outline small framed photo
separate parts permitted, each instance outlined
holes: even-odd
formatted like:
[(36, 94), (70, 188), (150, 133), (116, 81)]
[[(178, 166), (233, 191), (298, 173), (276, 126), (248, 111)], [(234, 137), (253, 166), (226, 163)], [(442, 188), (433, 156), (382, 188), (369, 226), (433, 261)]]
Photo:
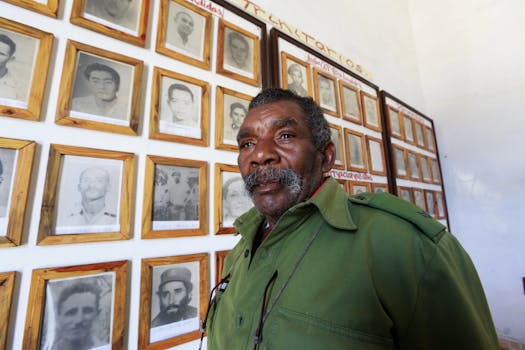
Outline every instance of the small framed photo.
[(252, 97), (243, 93), (222, 87), (218, 86), (216, 90), (216, 119), (215, 136), (216, 148), (219, 149), (238, 152), (237, 135), (242, 124), (248, 112), (248, 107)]
[(428, 183), (432, 183), (432, 176), (430, 172), (430, 162), (429, 158), (423, 155), (420, 155), (421, 174), (422, 180), (423, 182)]
[(424, 191), (427, 213), (433, 217), (436, 218), (436, 200), (434, 195), (434, 191), (428, 190), (424, 190)]
[(393, 148), (394, 162), (396, 173), (396, 177), (404, 179), (408, 179), (409, 175), (407, 161), (407, 150), (398, 146), (394, 145), (392, 145)]
[(258, 36), (244, 29), (222, 19), (219, 21), (218, 46), (217, 73), (256, 86), (260, 86), (260, 63), (261, 59), (260, 52), (260, 40)]
[(142, 230), (142, 238), (147, 239), (205, 235), (207, 231), (207, 163), (202, 161), (163, 157), (148, 155), (146, 161)]
[(129, 261), (117, 261), (86, 265), (51, 268), (33, 269), (23, 344), (23, 349), (75, 349), (79, 348), (88, 349), (121, 349), (125, 347), (124, 331), (126, 322), (125, 318), (126, 314), (127, 276), (129, 268)]
[(149, 0), (123, 0), (111, 1), (89, 0), (74, 0), (70, 21), (75, 24), (106, 35), (143, 47), (145, 46), (149, 7)]
[(184, 143), (200, 146), (208, 146), (209, 141), (209, 121), (210, 87), (207, 82), (177, 73), (155, 67), (152, 94), (149, 137), (153, 139)]
[(381, 122), (381, 118), (378, 99), (378, 97), (361, 90), (361, 98), (364, 120), (364, 125), (369, 128), (373, 130), (380, 131), (382, 130)]
[(282, 71), (281, 80), (283, 88), (289, 90), (302, 97), (312, 96), (312, 87), (311, 70), (308, 64), (286, 52), (282, 51), (281, 54), (281, 67)]
[(446, 219), (446, 214), (444, 197), (442, 192), (435, 192), (436, 209), (437, 219)]
[(348, 189), (348, 193), (352, 195), (357, 194), (368, 192), (370, 192), (370, 183), (365, 182), (349, 181), (347, 183)]
[(424, 190), (417, 188), (413, 188), (412, 191), (413, 192), (414, 204), (419, 207), (425, 211), (426, 211), (426, 203), (425, 201)]
[(409, 172), (409, 179), (415, 181), (421, 181), (421, 175), (420, 162), (419, 155), (411, 151), (407, 151), (408, 164)]
[(349, 170), (360, 172), (367, 172), (366, 150), (365, 139), (364, 135), (358, 132), (346, 128), (344, 129), (345, 137), (346, 163), (348, 171)]
[(224, 264), (225, 259), (231, 250), (224, 250), (222, 251), (216, 251), (215, 254), (215, 261), (216, 271), (215, 276), (216, 276), (215, 280), (215, 284), (217, 284), (221, 282)]
[(313, 70), (314, 80), (315, 100), (320, 106), (325, 113), (338, 117), (340, 116), (338, 95), (336, 79), (333, 77), (315, 68)]
[(404, 138), (404, 130), (403, 119), (400, 115), (399, 111), (391, 106), (387, 106), (387, 111), (389, 124), (390, 134), (393, 137), (403, 140)]
[(167, 56), (203, 69), (210, 70), (210, 65), (211, 32), (212, 28), (212, 14), (189, 2), (184, 0), (162, 0), (159, 21), (157, 37), (156, 51)]
[(426, 138), (427, 142), (427, 149), (431, 152), (436, 153), (436, 145), (435, 140), (434, 133), (433, 129), (429, 127), (425, 127)]
[(153, 258), (142, 259), (141, 294), (141, 303), (139, 325), (139, 335), (138, 348), (143, 349), (165, 349), (200, 338), (200, 320), (204, 319), (206, 313), (207, 299), (209, 288), (209, 256), (205, 253), (198, 253), (189, 255)]
[(423, 124), (417, 121), (414, 121), (415, 130), (416, 142), (417, 146), (423, 149), (427, 148), (426, 134), (425, 133)]
[(388, 184), (378, 183), (372, 183), (371, 186), (371, 191), (375, 193), (387, 193), (389, 192), (388, 188)]
[(441, 177), (439, 165), (437, 159), (431, 158), (430, 159), (430, 167), (432, 178), (432, 182), (436, 184), (441, 184)]
[(54, 35), (4, 18), (0, 18), (0, 115), (17, 118), (36, 121), (40, 120), (42, 103), (45, 93), (45, 88)]
[(337, 169), (345, 169), (344, 149), (343, 140), (343, 132), (341, 126), (329, 123), (330, 132), (331, 134), (331, 138), (335, 146), (336, 151), (335, 154), (335, 162), (333, 167)]
[(134, 180), (134, 171), (135, 155), (130, 153), (52, 144), (50, 149), (38, 237), (38, 245), (44, 245), (123, 240), (129, 239), (131, 223), (131, 213), (132, 191)]
[(349, 84), (339, 80), (339, 89), (342, 111), (342, 115), (343, 119), (353, 122), (360, 125), (363, 123), (362, 118), (359, 90), (355, 87)]
[(2, 272), (0, 275), (0, 349), (5, 350), (7, 345), (7, 337), (9, 329), (9, 321), (12, 302), (14, 286), (16, 272)]
[(409, 115), (401, 114), (403, 119), (404, 131), (404, 141), (410, 144), (416, 145), (416, 142), (414, 130), (414, 121), (411, 117), (407, 116)]
[(57, 124), (131, 135), (136, 135), (139, 121), (139, 111), (143, 65), (142, 61), (98, 48), (68, 40), (61, 83), (56, 117), (55, 121)]
[(224, 234), (235, 233), (235, 229), (232, 224), (237, 218), (253, 207), (253, 202), (245, 188), (244, 182), (237, 166), (216, 163), (215, 166), (215, 203), (216, 207), (215, 212), (215, 228), (214, 232), (217, 234)]
[(367, 135), (366, 138), (368, 161), (369, 168), (368, 170), (370, 173), (375, 175), (386, 176), (386, 164), (383, 145), (383, 141), (380, 139), (372, 137)]
[(398, 196), (402, 199), (409, 202), (414, 203), (413, 196), (412, 188), (408, 187), (398, 186)]
[(57, 14), (60, 0), (3, 0), (13, 4), (27, 9), (33, 11), (46, 15), (50, 17), (57, 18)]
[(17, 246), (21, 244), (22, 235), (30, 181), (35, 150), (36, 146), (35, 142), (31, 141), (0, 138), (0, 247), (8, 247)]

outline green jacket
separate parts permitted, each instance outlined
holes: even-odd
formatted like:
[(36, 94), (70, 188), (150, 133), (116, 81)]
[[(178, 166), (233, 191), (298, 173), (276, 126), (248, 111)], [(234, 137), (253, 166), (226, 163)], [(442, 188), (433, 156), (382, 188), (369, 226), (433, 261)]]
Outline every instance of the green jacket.
[(497, 337), (482, 287), (472, 262), (457, 240), (439, 223), (411, 204), (388, 194), (363, 194), (349, 197), (335, 180), (329, 179), (314, 197), (289, 209), (252, 256), (252, 244), (257, 231), (265, 219), (254, 208), (236, 220), (236, 227), (242, 238), (225, 260), (223, 276), (230, 274), (229, 283), (225, 290), (217, 293), (212, 303), (207, 321), (209, 350), (229, 350), (254, 349), (254, 335), (259, 325), (260, 333), (258, 349), (285, 350), (378, 349), (434, 349), (439, 350), (464, 349), (498, 349)]

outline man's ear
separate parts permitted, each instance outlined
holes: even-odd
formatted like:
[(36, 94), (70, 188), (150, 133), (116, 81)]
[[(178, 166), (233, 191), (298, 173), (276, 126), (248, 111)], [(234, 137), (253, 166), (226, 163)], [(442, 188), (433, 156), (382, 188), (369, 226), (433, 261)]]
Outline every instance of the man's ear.
[(323, 174), (328, 172), (332, 169), (335, 162), (335, 154), (336, 150), (335, 145), (332, 140), (329, 140), (326, 145), (324, 149), (321, 153), (323, 154), (322, 167)]

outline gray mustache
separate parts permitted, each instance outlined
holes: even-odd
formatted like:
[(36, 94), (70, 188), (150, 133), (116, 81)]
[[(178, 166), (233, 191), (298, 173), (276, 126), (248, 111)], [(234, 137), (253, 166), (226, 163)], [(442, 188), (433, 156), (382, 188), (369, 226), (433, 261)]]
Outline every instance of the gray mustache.
[(276, 168), (267, 166), (265, 167), (259, 167), (244, 178), (245, 186), (248, 193), (252, 196), (254, 188), (259, 185), (270, 182), (283, 184), (288, 188), (292, 195), (295, 195), (300, 193), (302, 189), (301, 179), (297, 173), (291, 169)]

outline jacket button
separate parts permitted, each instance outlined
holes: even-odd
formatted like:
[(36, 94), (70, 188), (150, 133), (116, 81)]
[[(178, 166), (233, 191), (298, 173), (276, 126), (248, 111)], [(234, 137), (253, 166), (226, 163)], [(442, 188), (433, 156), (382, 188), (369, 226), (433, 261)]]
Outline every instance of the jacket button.
[(246, 249), (244, 253), (244, 257), (247, 258), (248, 257), (250, 253), (249, 249)]

